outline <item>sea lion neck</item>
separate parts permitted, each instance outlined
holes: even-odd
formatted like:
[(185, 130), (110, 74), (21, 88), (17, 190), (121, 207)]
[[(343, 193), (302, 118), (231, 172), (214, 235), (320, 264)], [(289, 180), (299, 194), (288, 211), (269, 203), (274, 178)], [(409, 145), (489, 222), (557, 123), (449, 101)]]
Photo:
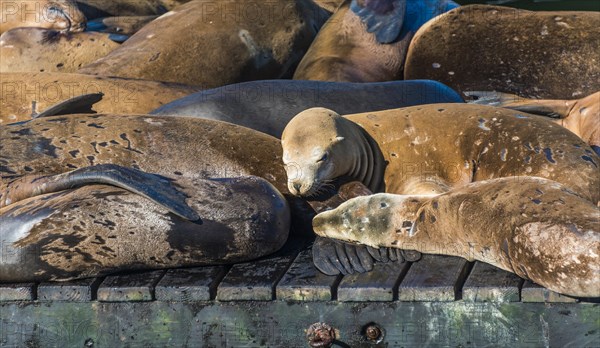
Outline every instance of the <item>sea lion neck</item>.
[(347, 129), (346, 131), (351, 132), (352, 145), (353, 147), (352, 152), (350, 169), (347, 175), (350, 178), (359, 181), (369, 188), (373, 192), (383, 192), (385, 189), (383, 178), (385, 167), (385, 161), (382, 153), (376, 141), (359, 125), (347, 119), (343, 119)]

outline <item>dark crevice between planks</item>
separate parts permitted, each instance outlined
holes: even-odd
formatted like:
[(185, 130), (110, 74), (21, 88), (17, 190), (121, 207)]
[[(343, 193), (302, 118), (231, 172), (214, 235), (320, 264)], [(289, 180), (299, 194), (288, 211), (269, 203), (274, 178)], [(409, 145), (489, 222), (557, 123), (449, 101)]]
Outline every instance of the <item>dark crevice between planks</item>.
[(467, 262), (464, 266), (457, 280), (455, 287), (455, 300), (462, 300), (463, 295), (462, 290), (464, 285), (474, 266), (475, 262)]

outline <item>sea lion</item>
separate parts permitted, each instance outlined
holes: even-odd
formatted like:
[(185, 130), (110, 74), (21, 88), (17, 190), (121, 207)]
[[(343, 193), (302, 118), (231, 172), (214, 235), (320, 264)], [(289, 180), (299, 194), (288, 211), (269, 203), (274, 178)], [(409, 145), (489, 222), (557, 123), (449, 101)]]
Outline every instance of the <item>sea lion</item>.
[(79, 32), (85, 30), (86, 26), (86, 17), (78, 8), (76, 4), (73, 0), (9, 0), (0, 2), (0, 34), (17, 27), (36, 27), (74, 32)]
[(469, 104), (432, 104), (375, 112), (341, 116), (331, 110), (320, 108), (306, 110), (292, 119), (282, 134), (283, 158), (287, 174), (289, 191), (298, 196), (310, 197), (326, 189), (326, 185), (339, 178), (346, 178), (362, 182), (372, 191), (403, 194), (438, 194), (474, 181), (513, 176), (539, 176), (559, 182), (594, 203), (600, 201), (600, 157), (580, 138), (544, 117), (525, 114), (509, 109)]
[(151, 112), (150, 114), (191, 116), (224, 121), (248, 127), (280, 138), (284, 128), (295, 115), (306, 109), (319, 106), (333, 109), (345, 114), (390, 109), (407, 106), (436, 103), (463, 102), (462, 98), (456, 93), (442, 84), (432, 81), (401, 81), (377, 83), (344, 83), (313, 81), (283, 80), (271, 80), (269, 81), (252, 81), (199, 92), (174, 101)]
[[(33, 197), (17, 201), (0, 209), (0, 237), (4, 256), (0, 262), (0, 282), (59, 281), (101, 276), (118, 271), (167, 268), (245, 262), (277, 251), (286, 242), (290, 225), (290, 212), (285, 198), (271, 185), (263, 179), (255, 177), (209, 180), (178, 178), (168, 181), (158, 176), (112, 165), (83, 168), (86, 173), (60, 175), (27, 181), (31, 190), (47, 189), (46, 184), (65, 183), (68, 190), (43, 190)], [(122, 183), (150, 191), (152, 201), (134, 191), (94, 183), (104, 174), (111, 184)], [(191, 220), (176, 216), (168, 203), (182, 201), (193, 214)], [(163, 197), (159, 195), (170, 190), (181, 197)], [(73, 189), (77, 181), (85, 181), (84, 187)], [(108, 176), (107, 172), (123, 173), (122, 177)]]
[(471, 5), (452, 10), (421, 27), (412, 41), (405, 64), (405, 79), (430, 79), (442, 82), (459, 92), (496, 90), (534, 99), (570, 99), (592, 94), (600, 90), (600, 65), (597, 60), (600, 49), (600, 29), (597, 12), (550, 12), (521, 10), (504, 7), (481, 5)]
[(328, 13), (309, 0), (282, 0), (263, 2), (252, 0), (217, 2), (210, 0), (196, 0), (180, 6), (156, 19), (144, 27), (107, 56), (83, 68), (79, 72), (87, 74), (136, 78), (198, 85), (204, 88), (212, 88), (242, 81), (291, 77), (294, 69), (306, 51), (321, 26), (328, 17)]
[(128, 16), (152, 16), (161, 15), (191, 0), (113, 0), (109, 1), (101, 0), (76, 0), (78, 6), (88, 19), (93, 19), (105, 17)]
[(74, 72), (83, 66), (105, 56), (121, 45), (111, 39), (109, 34), (93, 32), (69, 33), (63, 33), (55, 30), (36, 28), (15, 28), (0, 35), (0, 72)]
[(555, 118), (555, 122), (570, 130), (592, 146), (596, 153), (600, 155), (600, 91), (580, 99), (570, 100), (545, 100), (529, 99), (505, 93), (493, 92), (479, 92), (473, 91), (464, 93), (468, 96), (477, 98), (473, 103), (477, 104), (497, 106), (550, 117)]
[(421, 196), (382, 194), (351, 199), (334, 210), (318, 214), (313, 221), (314, 230), (318, 235), (378, 247), (412, 248), (425, 253), (459, 256), (471, 261), (483, 261), (531, 280), (551, 290), (568, 295), (582, 297), (600, 297), (600, 223), (598, 218), (600, 210), (596, 205), (562, 185), (547, 179), (531, 177), (507, 177), (472, 183), (438, 196)]
[(369, 1), (353, 0), (344, 3), (331, 17), (321, 30), (296, 70), (293, 79), (353, 82), (376, 82), (402, 79), (404, 61), (409, 44), (414, 34), (419, 27), (434, 17), (458, 6), (454, 1), (444, 0), (373, 0)]
[[(185, 96), (199, 90), (199, 88), (182, 85), (141, 80), (106, 77), (98, 77), (80, 74), (58, 73), (0, 73), (0, 127), (6, 124), (28, 120), (54, 105), (83, 94), (103, 93), (102, 100), (93, 106), (93, 110), (100, 113), (115, 113), (122, 114), (145, 113), (171, 101)], [(77, 113), (75, 111), (65, 113)]]
[(314, 2), (322, 8), (331, 13), (335, 12), (345, 0), (313, 0)]

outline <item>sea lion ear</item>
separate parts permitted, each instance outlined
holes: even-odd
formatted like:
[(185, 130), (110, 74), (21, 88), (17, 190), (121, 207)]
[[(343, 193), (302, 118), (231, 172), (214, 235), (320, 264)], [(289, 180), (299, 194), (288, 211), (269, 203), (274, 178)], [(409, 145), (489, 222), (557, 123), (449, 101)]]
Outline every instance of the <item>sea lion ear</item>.
[(357, 15), (366, 26), (369, 33), (374, 33), (377, 41), (382, 44), (388, 44), (396, 40), (400, 34), (406, 12), (406, 0), (374, 0), (364, 1), (352, 0), (350, 7), (353, 12)]

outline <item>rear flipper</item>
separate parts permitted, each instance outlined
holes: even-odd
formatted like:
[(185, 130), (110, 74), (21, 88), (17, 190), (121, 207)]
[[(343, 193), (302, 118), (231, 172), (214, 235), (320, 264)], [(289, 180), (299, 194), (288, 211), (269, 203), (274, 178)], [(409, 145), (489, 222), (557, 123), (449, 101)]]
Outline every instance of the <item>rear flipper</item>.
[(374, 33), (377, 41), (382, 44), (387, 44), (396, 40), (400, 34), (403, 24), (406, 11), (406, 0), (352, 0), (350, 7), (353, 12), (357, 15), (366, 26), (369, 33)]
[(475, 104), (501, 107), (516, 110), (533, 114), (555, 118), (567, 118), (575, 101), (558, 100), (540, 100), (523, 98), (516, 95), (493, 91), (468, 91), (463, 94), (474, 99), (468, 102)]
[(74, 114), (94, 114), (97, 112), (92, 109), (92, 106), (103, 98), (104, 94), (102, 93), (92, 93), (78, 96), (65, 100), (48, 108), (42, 112), (37, 114), (33, 113), (32, 118), (38, 118), (52, 116)]
[(171, 212), (187, 220), (195, 221), (200, 219), (197, 213), (186, 204), (186, 195), (176, 189), (169, 180), (161, 176), (112, 164), (103, 164), (74, 170), (70, 172), (48, 176), (26, 176), (9, 183), (5, 189), (0, 193), (0, 208), (31, 197), (79, 187), (92, 184), (106, 184), (122, 188), (145, 197), (167, 209)]

